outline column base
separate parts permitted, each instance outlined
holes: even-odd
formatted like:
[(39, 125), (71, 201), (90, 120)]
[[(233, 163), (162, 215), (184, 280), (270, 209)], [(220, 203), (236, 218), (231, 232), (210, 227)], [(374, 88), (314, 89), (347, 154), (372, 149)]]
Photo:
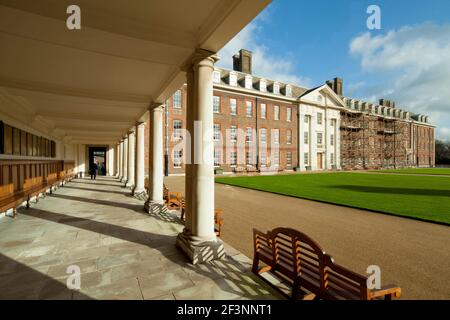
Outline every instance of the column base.
[(125, 185), (125, 188), (133, 189), (134, 187), (135, 186), (131, 183), (127, 182)]
[(218, 239), (211, 241), (207, 241), (201, 242), (193, 241), (188, 235), (184, 233), (180, 233), (177, 237), (176, 243), (176, 247), (184, 253), (190, 260), (192, 264), (196, 264), (203, 263), (214, 260), (219, 259), (225, 256), (225, 251), (222, 240)]
[(162, 202), (152, 201), (148, 199), (147, 200), (145, 203), (144, 208), (145, 212), (146, 212), (150, 214), (158, 214), (167, 213), (167, 207)]
[(145, 189), (134, 189), (132, 193), (133, 197), (134, 197), (140, 200), (147, 201), (148, 197)]

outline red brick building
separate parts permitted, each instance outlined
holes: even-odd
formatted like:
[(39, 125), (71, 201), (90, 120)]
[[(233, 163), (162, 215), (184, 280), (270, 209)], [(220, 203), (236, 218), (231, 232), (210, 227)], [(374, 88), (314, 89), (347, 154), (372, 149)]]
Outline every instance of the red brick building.
[[(325, 85), (310, 89), (261, 78), (252, 74), (251, 52), (242, 49), (234, 58), (234, 70), (215, 69), (213, 78), (214, 85), (212, 106), (214, 113), (214, 164), (217, 172), (247, 172), (305, 170), (347, 170), (434, 166), (434, 126), (430, 124), (427, 116), (413, 114), (395, 107), (395, 103), (384, 99), (377, 105), (343, 96), (343, 80), (336, 78)], [(167, 174), (184, 174), (184, 164), (186, 160), (185, 143), (189, 138), (186, 128), (187, 85), (181, 88), (166, 102), (165, 117), (165, 157)]]

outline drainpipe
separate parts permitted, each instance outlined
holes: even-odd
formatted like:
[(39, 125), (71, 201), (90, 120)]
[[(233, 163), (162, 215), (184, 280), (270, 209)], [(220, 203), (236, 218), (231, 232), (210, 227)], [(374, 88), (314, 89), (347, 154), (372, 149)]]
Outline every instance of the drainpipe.
[(258, 97), (256, 97), (255, 100), (255, 117), (256, 115), (255, 124), (255, 129), (256, 133), (255, 137), (256, 141), (256, 170), (260, 171), (259, 170), (259, 139), (258, 120), (258, 112), (259, 108), (258, 103)]
[(168, 173), (169, 159), (169, 137), (168, 133), (169, 121), (169, 109), (167, 101), (166, 100), (165, 106), (165, 110), (164, 119), (165, 123), (164, 132), (165, 145), (164, 152), (164, 175), (168, 177), (169, 171)]

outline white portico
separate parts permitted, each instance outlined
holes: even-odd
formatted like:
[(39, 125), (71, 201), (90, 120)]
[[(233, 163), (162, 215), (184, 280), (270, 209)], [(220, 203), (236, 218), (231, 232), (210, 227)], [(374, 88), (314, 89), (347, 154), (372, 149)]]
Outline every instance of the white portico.
[(298, 167), (300, 171), (335, 170), (340, 170), (340, 111), (344, 106), (342, 99), (331, 90), (328, 85), (323, 85), (306, 92), (298, 98), (299, 108), (298, 153), (299, 162)]

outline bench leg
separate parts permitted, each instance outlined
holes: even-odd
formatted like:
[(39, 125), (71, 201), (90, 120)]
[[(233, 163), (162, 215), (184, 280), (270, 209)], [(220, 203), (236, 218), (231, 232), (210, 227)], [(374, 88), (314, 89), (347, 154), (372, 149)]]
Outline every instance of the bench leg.
[(27, 209), (31, 208), (30, 207), (30, 198), (28, 195), (26, 206)]
[(257, 256), (255, 255), (253, 260), (252, 271), (254, 274), (258, 274), (259, 262), (259, 260)]

